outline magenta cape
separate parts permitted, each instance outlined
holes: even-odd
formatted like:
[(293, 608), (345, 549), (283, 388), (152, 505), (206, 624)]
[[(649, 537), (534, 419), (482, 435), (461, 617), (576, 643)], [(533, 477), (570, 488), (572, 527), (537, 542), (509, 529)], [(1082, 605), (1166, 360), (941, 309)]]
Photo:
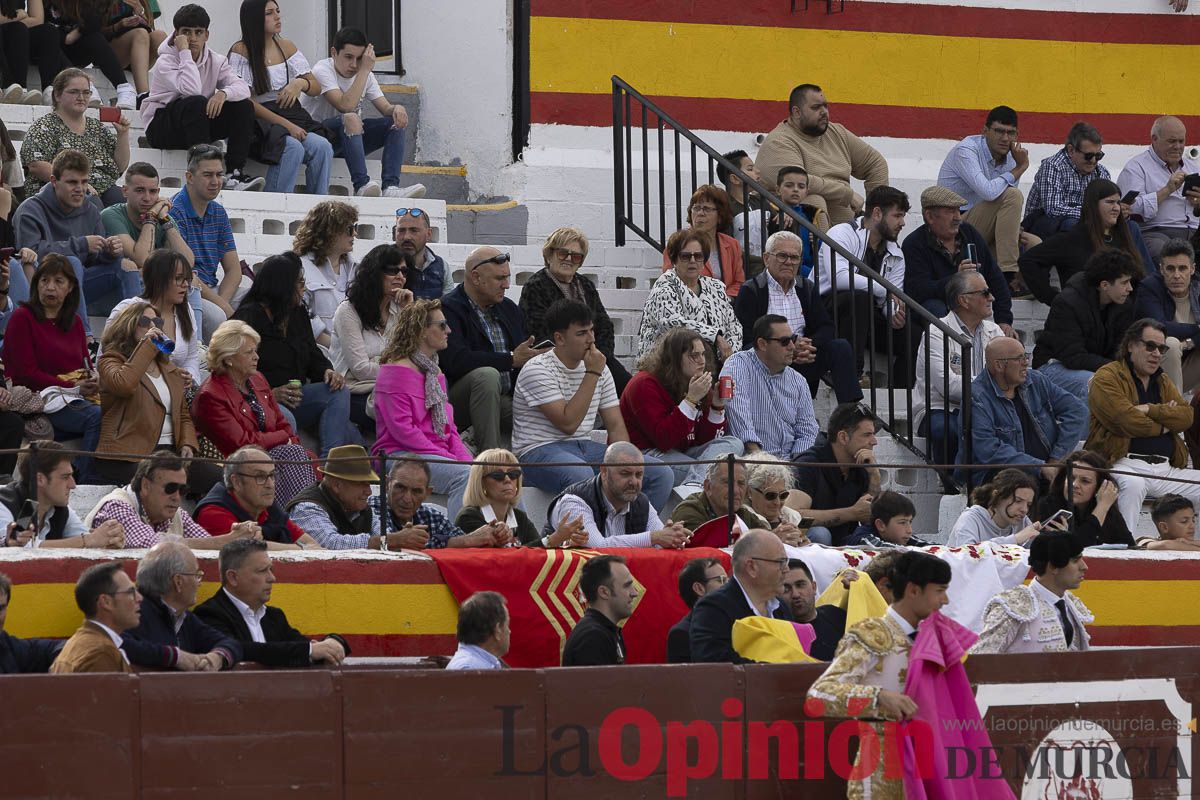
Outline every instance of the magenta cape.
[[(904, 795), (907, 800), (1015, 800), (1012, 791), (1003, 779), (979, 777), (981, 764), (988, 764), (982, 754), (991, 748), (990, 738), (983, 725), (963, 664), (963, 657), (979, 636), (937, 611), (921, 623), (909, 657), (909, 666), (904, 693), (914, 700), (918, 708), (914, 721), (929, 734), (903, 737)], [(974, 755), (975, 770), (964, 777), (949, 779), (947, 752), (956, 752), (955, 775), (963, 775), (968, 751)], [(998, 772), (993, 763), (991, 773)]]

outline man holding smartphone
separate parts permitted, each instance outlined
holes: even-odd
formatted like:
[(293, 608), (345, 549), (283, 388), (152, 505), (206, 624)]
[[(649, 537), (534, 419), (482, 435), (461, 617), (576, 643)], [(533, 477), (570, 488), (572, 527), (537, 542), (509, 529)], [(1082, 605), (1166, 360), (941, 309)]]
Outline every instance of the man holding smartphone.
[(1116, 180), (1122, 192), (1137, 191), (1138, 195), (1130, 205), (1131, 215), (1141, 223), (1143, 239), (1152, 257), (1157, 259), (1164, 245), (1172, 238), (1191, 240), (1200, 222), (1200, 165), (1184, 156), (1187, 129), (1179, 118), (1171, 116), (1157, 118), (1152, 126), (1150, 146), (1143, 152), (1128, 161)]

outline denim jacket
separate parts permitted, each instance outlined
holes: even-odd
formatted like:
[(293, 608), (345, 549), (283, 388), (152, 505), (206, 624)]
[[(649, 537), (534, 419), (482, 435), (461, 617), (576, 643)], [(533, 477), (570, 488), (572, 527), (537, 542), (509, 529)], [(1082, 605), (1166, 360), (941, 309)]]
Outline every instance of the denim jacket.
[[(1024, 436), (1015, 402), (1023, 402), (1038, 428), (1035, 434), (1041, 438), (1053, 460), (1060, 459), (1077, 448), (1086, 431), (1088, 412), (1086, 405), (1074, 396), (1066, 392), (1036, 370), (1029, 369), (1025, 383), (1017, 388), (1014, 398), (1010, 399), (1003, 394), (987, 370), (976, 377), (972, 385), (972, 413), (970, 429), (964, 429), (963, 436), (971, 435), (973, 445), (972, 462), (997, 465), (1039, 463), (1038, 459), (1024, 452)], [(959, 458), (963, 458), (965, 448), (960, 447)]]

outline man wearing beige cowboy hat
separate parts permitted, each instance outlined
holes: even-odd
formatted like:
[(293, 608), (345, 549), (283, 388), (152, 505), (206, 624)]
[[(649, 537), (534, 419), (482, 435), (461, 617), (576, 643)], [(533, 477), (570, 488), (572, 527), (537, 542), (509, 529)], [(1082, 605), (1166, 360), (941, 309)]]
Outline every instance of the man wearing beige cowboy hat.
[(372, 468), (370, 458), (361, 445), (345, 445), (332, 448), (328, 453), (324, 467), (322, 481), (295, 495), (285, 507), (295, 523), (327, 549), (400, 549), (400, 533), (390, 533), (381, 540), (379, 517), (368, 505), (372, 484), (381, 480)]

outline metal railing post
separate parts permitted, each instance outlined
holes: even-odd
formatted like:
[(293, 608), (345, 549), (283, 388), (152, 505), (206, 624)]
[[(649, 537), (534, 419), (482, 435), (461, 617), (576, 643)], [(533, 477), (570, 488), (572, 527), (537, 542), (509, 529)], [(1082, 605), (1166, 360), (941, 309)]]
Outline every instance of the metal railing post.
[(620, 247), (625, 245), (625, 228), (623, 211), (625, 202), (624, 182), (625, 160), (625, 150), (623, 144), (622, 134), (624, 126), (624, 118), (622, 106), (622, 93), (619, 87), (614, 83), (612, 93), (613, 115), (613, 156), (615, 245)]
[(735, 515), (737, 510), (734, 505), (735, 458), (732, 453), (726, 456), (728, 468), (727, 473), (727, 498), (728, 520), (728, 527), (727, 531), (730, 544), (733, 544), (733, 532), (735, 525)]

